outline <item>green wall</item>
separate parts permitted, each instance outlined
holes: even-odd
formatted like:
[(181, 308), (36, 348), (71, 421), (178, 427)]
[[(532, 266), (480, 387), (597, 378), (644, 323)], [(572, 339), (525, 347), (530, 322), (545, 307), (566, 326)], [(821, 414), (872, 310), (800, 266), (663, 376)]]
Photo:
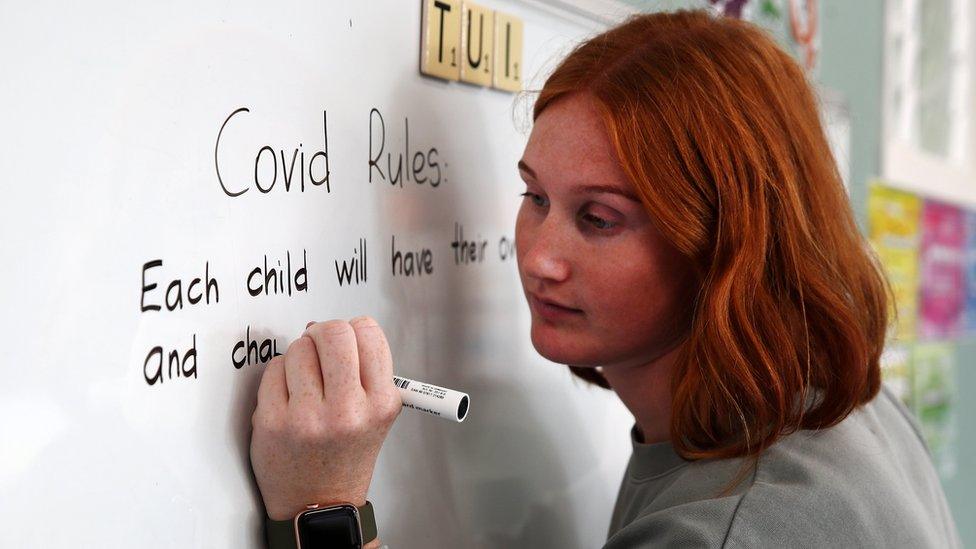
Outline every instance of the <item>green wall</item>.
[(976, 430), (973, 425), (976, 421), (976, 401), (967, 397), (971, 388), (976, 393), (976, 371), (973, 367), (973, 358), (976, 354), (976, 341), (971, 340), (962, 343), (959, 348), (956, 361), (956, 395), (955, 399), (956, 425), (956, 455), (957, 471), (953, 477), (943, 482), (964, 546), (976, 547), (976, 499)]
[(851, 114), (851, 193), (852, 205), (862, 227), (867, 227), (867, 182), (881, 172), (881, 145), (883, 66), (883, 31), (884, 11), (883, 0), (826, 0), (821, 6), (821, 55), (818, 80), (824, 87), (838, 91), (846, 98)]

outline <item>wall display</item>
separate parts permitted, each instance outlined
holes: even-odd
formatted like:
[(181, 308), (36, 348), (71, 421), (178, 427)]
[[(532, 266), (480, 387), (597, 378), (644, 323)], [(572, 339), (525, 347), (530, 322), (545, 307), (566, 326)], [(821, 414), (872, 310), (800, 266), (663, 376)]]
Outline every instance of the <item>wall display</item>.
[(943, 478), (951, 478), (956, 468), (954, 395), (956, 376), (957, 339), (973, 321), (976, 295), (976, 214), (939, 202), (924, 200), (913, 194), (876, 183), (870, 187), (869, 208), (871, 241), (879, 256), (891, 284), (899, 314), (897, 325), (882, 357), (882, 375), (885, 383), (916, 413), (938, 469)]
[(740, 19), (744, 17), (744, 10), (747, 4), (749, 4), (750, 0), (709, 0), (710, 5), (718, 12), (726, 16)]
[(910, 344), (893, 344), (886, 348), (881, 358), (881, 371), (884, 382), (899, 399), (908, 406), (912, 407), (912, 349)]
[(965, 213), (966, 238), (965, 253), (964, 257), (965, 299), (962, 327), (965, 334), (970, 337), (976, 337), (976, 212), (970, 211)]
[(788, 0), (790, 26), (792, 37), (801, 48), (804, 54), (803, 61), (804, 67), (808, 70), (813, 70), (816, 65), (820, 34), (818, 0)]
[(919, 336), (926, 339), (949, 338), (959, 335), (966, 296), (964, 268), (964, 258), (966, 238), (964, 212), (957, 207), (934, 201), (926, 201), (923, 208), (920, 258), (920, 313)]
[(901, 341), (910, 341), (915, 339), (918, 311), (920, 219), (923, 202), (917, 196), (888, 187), (876, 182), (870, 186), (868, 204), (870, 228), (869, 233), (871, 242), (878, 255), (890, 282), (895, 300), (893, 310), (897, 310), (897, 322), (894, 327), (894, 336)]
[(929, 342), (916, 344), (913, 351), (913, 407), (937, 469), (943, 478), (950, 478), (954, 474), (956, 467), (954, 444), (955, 438), (954, 390), (956, 349), (954, 343), (944, 342)]

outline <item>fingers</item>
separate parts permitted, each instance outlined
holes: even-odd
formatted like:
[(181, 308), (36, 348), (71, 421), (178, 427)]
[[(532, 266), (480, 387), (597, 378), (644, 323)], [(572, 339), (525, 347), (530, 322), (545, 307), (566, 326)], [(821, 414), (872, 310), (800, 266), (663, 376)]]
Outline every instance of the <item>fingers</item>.
[(276, 356), (266, 366), (262, 376), (258, 391), (258, 407), (272, 409), (288, 404), (288, 392), (286, 384), (283, 356)]
[(303, 335), (291, 343), (285, 355), (284, 367), (289, 401), (298, 404), (310, 401), (319, 402), (323, 397), (323, 382), (316, 348), (312, 340), (307, 336)]
[(374, 319), (367, 316), (354, 318), (350, 323), (354, 330), (357, 342), (361, 383), (367, 393), (378, 392), (392, 384), (393, 370), (391, 354), (387, 340), (382, 329)]
[[(389, 350), (382, 332), (372, 319), (355, 319), (352, 324), (344, 321), (317, 322), (307, 327), (306, 334), (292, 342), (284, 356), (274, 358), (265, 369), (259, 389), (258, 408), (252, 416), (251, 463), (269, 517), (280, 519), (293, 516), (309, 502), (348, 501), (365, 501), (379, 450), (403, 405), (392, 382)], [(386, 377), (387, 388), (370, 395), (365, 391), (361, 380), (361, 355), (364, 367), (363, 374), (367, 379)]]
[(322, 378), (324, 399), (328, 402), (342, 399), (350, 395), (363, 392), (360, 377), (359, 357), (355, 332), (349, 322), (338, 320), (316, 323), (306, 329), (306, 333), (314, 343)]

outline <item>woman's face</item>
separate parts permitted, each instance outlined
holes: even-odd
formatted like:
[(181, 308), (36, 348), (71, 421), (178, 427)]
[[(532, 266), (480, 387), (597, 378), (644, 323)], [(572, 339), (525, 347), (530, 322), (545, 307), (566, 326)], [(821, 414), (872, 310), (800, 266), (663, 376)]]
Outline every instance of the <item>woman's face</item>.
[(618, 163), (600, 115), (589, 96), (578, 94), (560, 99), (545, 109), (536, 121), (518, 168), (527, 188), (516, 222), (517, 258), (522, 285), (530, 305), (532, 320), (531, 337), (536, 350), (550, 361), (577, 366), (643, 365), (671, 350), (684, 335), (693, 276), (686, 263), (657, 230)]

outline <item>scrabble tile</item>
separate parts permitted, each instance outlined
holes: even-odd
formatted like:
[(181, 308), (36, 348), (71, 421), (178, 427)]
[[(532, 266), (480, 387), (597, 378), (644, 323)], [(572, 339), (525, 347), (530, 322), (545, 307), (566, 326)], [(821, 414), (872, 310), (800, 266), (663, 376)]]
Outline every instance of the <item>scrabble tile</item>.
[(462, 81), (483, 86), (491, 86), (494, 55), (494, 11), (467, 1), (463, 2), (461, 29), (461, 70), (460, 77)]
[(500, 12), (495, 11), (495, 54), (493, 87), (509, 91), (521, 91), (523, 78), (522, 56), (523, 44), (523, 23), (519, 18)]
[(462, 0), (424, 0), (422, 26), (421, 73), (449, 80), (458, 80), (460, 76), (461, 46), (461, 20)]

